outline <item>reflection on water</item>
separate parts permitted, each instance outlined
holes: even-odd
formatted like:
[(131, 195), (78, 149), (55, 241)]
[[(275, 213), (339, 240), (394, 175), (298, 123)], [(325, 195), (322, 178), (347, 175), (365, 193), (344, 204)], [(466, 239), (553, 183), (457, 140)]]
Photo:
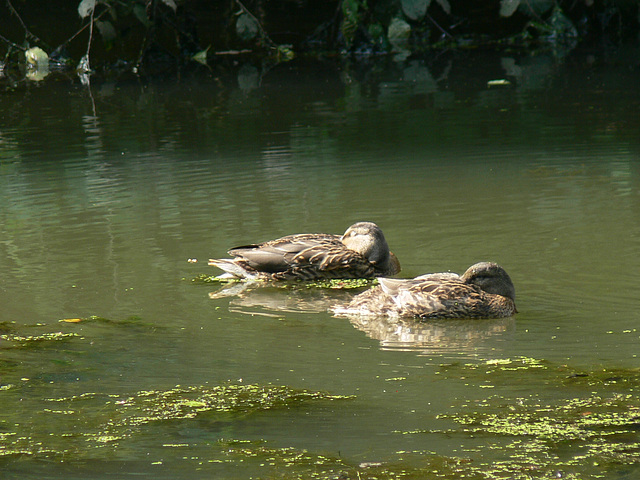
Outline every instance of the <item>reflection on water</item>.
[(331, 307), (348, 302), (356, 292), (362, 290), (348, 289), (336, 289), (322, 288), (315, 286), (307, 287), (303, 285), (290, 284), (279, 287), (271, 286), (266, 286), (256, 282), (235, 282), (209, 293), (209, 298), (213, 300), (230, 297), (229, 306), (230, 311), (258, 315), (269, 315), (270, 311), (275, 317), (287, 312), (292, 313), (296, 312), (305, 313), (327, 313)]
[[(330, 479), (367, 462), (399, 462), (433, 471), (463, 457), (451, 479), (479, 473), (463, 468), (513, 456), (513, 436), (469, 437), (453, 432), (442, 416), (464, 406), (481, 407), (488, 398), (503, 406), (529, 402), (555, 412), (557, 405), (591, 405), (604, 386), (620, 396), (599, 406), (606, 415), (613, 404), (633, 411), (634, 372), (639, 366), (636, 273), (640, 268), (639, 104), (637, 59), (610, 62), (606, 54), (531, 57), (480, 52), (454, 52), (400, 62), (364, 60), (341, 65), (294, 62), (269, 69), (240, 63), (219, 76), (194, 73), (160, 81), (91, 79), (91, 95), (73, 79), (47, 80), (3, 90), (0, 98), (0, 403), (3, 413), (0, 454), (8, 478), (40, 478), (43, 462), (62, 457), (66, 461), (47, 463), (49, 478), (105, 477), (127, 473), (159, 478), (268, 477), (286, 473), (287, 451), (308, 452), (313, 462), (332, 457)], [(309, 289), (214, 287), (189, 281), (212, 268), (185, 260), (225, 256), (226, 248), (301, 232), (343, 232), (349, 224), (364, 220), (377, 222), (402, 265), (404, 278), (437, 271), (460, 271), (481, 260), (503, 264), (515, 283), (519, 313), (515, 318), (483, 321), (390, 322), (386, 318), (348, 319), (332, 317), (327, 307), (346, 302), (356, 291)], [(65, 440), (82, 445), (82, 411), (42, 404), (44, 398), (65, 398), (92, 393), (107, 398), (192, 385), (220, 385), (229, 381), (355, 395), (356, 399), (338, 404), (293, 405), (219, 421), (203, 414), (193, 418), (155, 422), (124, 438), (101, 438), (100, 448), (76, 458)], [(546, 442), (545, 458), (519, 464), (527, 475), (580, 471), (583, 478), (638, 476), (636, 463), (617, 470), (614, 457), (562, 451), (563, 436)], [(515, 366), (477, 384), (467, 379), (469, 365), (498, 365), (511, 358), (531, 358), (526, 376)], [(615, 380), (567, 388), (562, 367), (589, 381), (594, 367), (627, 371)], [(559, 365), (555, 384), (540, 379), (535, 366)], [(638, 433), (623, 426), (619, 434), (633, 444)], [(185, 398), (176, 403), (197, 409), (202, 399)], [(446, 376), (438, 375), (440, 365), (459, 365)], [(305, 476), (314, 467), (297, 465)]]
[[(479, 354), (488, 354), (491, 346), (484, 346), (484, 340), (490, 337), (514, 333), (516, 326), (515, 317), (497, 319), (477, 320), (451, 319), (422, 321), (407, 319), (395, 319), (384, 316), (377, 317), (373, 316), (349, 315), (347, 317), (353, 326), (367, 334), (370, 338), (379, 341), (381, 350), (417, 351), (424, 355), (451, 354), (459, 357), (461, 353), (471, 358), (477, 358)], [(228, 311), (245, 315), (274, 317), (279, 318), (288, 313), (325, 313), (339, 305), (345, 305), (363, 289), (333, 289), (296, 285), (276, 286), (250, 282), (234, 282), (209, 293), (209, 299), (216, 300), (228, 298)]]
[(406, 351), (414, 350), (426, 355), (454, 353), (462, 352), (472, 357), (477, 357), (478, 353), (482, 350), (483, 340), (495, 335), (503, 335), (514, 331), (516, 322), (514, 317), (488, 320), (435, 320), (424, 322), (413, 320), (397, 320), (381, 317), (350, 316), (351, 324), (364, 332), (371, 338), (379, 341), (382, 349), (396, 349)]

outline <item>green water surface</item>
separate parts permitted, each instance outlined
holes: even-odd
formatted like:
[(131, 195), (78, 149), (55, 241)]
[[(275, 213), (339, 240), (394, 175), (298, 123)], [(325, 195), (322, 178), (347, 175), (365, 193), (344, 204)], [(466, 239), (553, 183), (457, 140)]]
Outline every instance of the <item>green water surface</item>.
[[(636, 478), (639, 473), (640, 339), (637, 286), (640, 267), (640, 86), (638, 64), (596, 52), (566, 59), (469, 52), (424, 59), (319, 65), (297, 61), (269, 70), (242, 64), (227, 83), (203, 71), (165, 80), (94, 80), (89, 88), (68, 77), (4, 90), (0, 97), (0, 466), (3, 478), (185, 478), (414, 478), (425, 479)], [(516, 287), (517, 317), (476, 321), (393, 322), (379, 317), (362, 321), (333, 317), (327, 308), (348, 301), (358, 290), (327, 288), (255, 288), (225, 296), (224, 285), (193, 280), (216, 272), (205, 260), (223, 256), (230, 247), (301, 232), (342, 233), (351, 223), (365, 219), (380, 224), (407, 277), (435, 271), (462, 272), (475, 261), (498, 261), (510, 274)], [(488, 81), (508, 79), (496, 89)]]

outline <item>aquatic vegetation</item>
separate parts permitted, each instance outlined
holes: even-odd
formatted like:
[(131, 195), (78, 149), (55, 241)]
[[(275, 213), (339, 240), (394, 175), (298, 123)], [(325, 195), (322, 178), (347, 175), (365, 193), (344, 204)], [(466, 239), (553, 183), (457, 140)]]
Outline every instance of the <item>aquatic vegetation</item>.
[[(617, 391), (621, 389), (627, 389), (631, 392), (640, 390), (640, 369), (630, 369), (611, 367), (604, 367), (587, 370), (569, 365), (552, 363), (548, 361), (525, 357), (515, 357), (504, 359), (491, 359), (476, 363), (463, 363), (442, 364), (437, 374), (443, 378), (463, 378), (474, 384), (481, 386), (499, 387), (500, 385), (529, 384), (533, 381), (563, 388), (571, 387), (578, 390), (591, 389), (598, 386)], [(514, 377), (511, 373), (516, 371), (518, 375)]]
[[(468, 460), (452, 458), (421, 452), (398, 452), (398, 458), (390, 462), (356, 462), (332, 455), (324, 455), (294, 448), (272, 448), (263, 441), (250, 441), (224, 440), (219, 442), (228, 458), (244, 462), (254, 459), (266, 472), (267, 478), (302, 479), (332, 479), (385, 480), (410, 478), (415, 479), (436, 479), (483, 478), (478, 476), (459, 476), (467, 469)], [(421, 460), (406, 462), (405, 459), (415, 453)]]
[[(125, 426), (142, 425), (161, 420), (192, 418), (203, 412), (229, 412), (240, 414), (280, 407), (290, 407), (306, 401), (319, 399), (332, 400), (350, 398), (305, 390), (297, 390), (284, 386), (271, 385), (261, 386), (257, 385), (229, 384), (230, 385), (179, 387), (164, 391), (141, 391), (127, 398), (120, 398), (114, 402), (114, 410), (108, 422), (110, 426)], [(63, 402), (70, 399), (51, 399)]]
[(482, 465), (483, 478), (547, 478), (557, 471), (564, 478), (579, 478), (584, 468), (594, 468), (604, 473), (623, 465), (640, 464), (640, 399), (636, 393), (640, 387), (640, 369), (602, 368), (589, 371), (524, 357), (512, 359), (495, 359), (473, 364), (455, 364), (443, 365), (439, 374), (448, 377), (457, 377), (479, 387), (495, 387), (498, 392), (501, 385), (544, 383), (547, 390), (558, 392), (547, 398), (536, 395), (515, 398), (496, 394), (479, 401), (463, 402), (454, 413), (441, 414), (437, 418), (453, 421), (458, 427), (439, 431), (431, 430), (417, 430), (400, 434), (444, 434), (448, 436), (461, 436), (461, 442), (473, 439), (477, 451), (499, 450), (508, 455), (508, 460)]
[(565, 400), (552, 405), (543, 404), (530, 399), (520, 399), (515, 404), (502, 397), (493, 397), (478, 405), (475, 411), (458, 413), (451, 415), (441, 415), (441, 418), (450, 418), (463, 426), (462, 431), (470, 433), (493, 434), (511, 436), (528, 436), (549, 442), (587, 440), (596, 436), (600, 439), (637, 429), (640, 424), (640, 408), (631, 395), (614, 395), (607, 398), (598, 397), (576, 398)]
[(80, 337), (80, 335), (73, 333), (52, 332), (48, 333), (44, 333), (37, 335), (19, 335), (14, 333), (0, 334), (0, 339), (11, 342), (20, 347), (29, 347), (40, 344), (44, 344), (52, 342), (68, 341), (69, 339)]
[(144, 322), (141, 317), (133, 315), (121, 320), (115, 320), (95, 315), (91, 315), (83, 318), (67, 318), (59, 320), (59, 323), (67, 323), (71, 324), (82, 323), (97, 323), (119, 325), (124, 325), (141, 326), (146, 327), (151, 326), (156, 327), (156, 325), (148, 322)]
[[(327, 279), (325, 280), (319, 280), (303, 284), (302, 287), (307, 288), (333, 289), (344, 290), (357, 289), (372, 286), (378, 283), (377, 279)], [(288, 288), (293, 287), (289, 283)]]
[(495, 442), (491, 438), (501, 440), (501, 448), (506, 452), (512, 451), (509, 462), (511, 471), (537, 470), (536, 474), (530, 478), (544, 478), (543, 474), (553, 469), (573, 470), (578, 472), (586, 465), (599, 467), (604, 470), (619, 465), (640, 464), (640, 439), (637, 434), (640, 424), (640, 404), (634, 395), (613, 395), (605, 398), (596, 396), (563, 400), (553, 404), (547, 404), (531, 399), (519, 399), (515, 401), (498, 396), (490, 398), (468, 411), (440, 416), (457, 422), (461, 427), (443, 432), (449, 435), (462, 434), (486, 439), (487, 449)]
[[(41, 324), (30, 326), (25, 326), (19, 327), (15, 325), (5, 323), (0, 325), (0, 340), (3, 340), (16, 347), (27, 348), (50, 345), (62, 342), (66, 342), (74, 339), (83, 338), (80, 334), (72, 332), (52, 331), (47, 331), (40, 333), (28, 334), (27, 332), (35, 328), (42, 330), (47, 328), (47, 325)], [(97, 323), (108, 324), (122, 326), (134, 326), (160, 328), (153, 324), (147, 322), (143, 322), (141, 318), (136, 316), (131, 316), (121, 320), (114, 320), (94, 315), (83, 318), (67, 318), (57, 321), (62, 324)]]
[[(582, 368), (529, 357), (497, 358), (439, 365), (431, 381), (462, 382), (476, 394), (474, 399), (454, 399), (450, 411), (434, 413), (444, 427), (391, 432), (396, 435), (426, 435), (437, 438), (446, 437), (448, 444), (459, 442), (454, 456), (431, 451), (397, 451), (384, 458), (353, 459), (335, 452), (313, 451), (253, 438), (249, 440), (236, 437), (239, 425), (252, 421), (262, 411), (277, 416), (279, 410), (306, 408), (355, 397), (270, 384), (264, 385), (236, 383), (187, 386), (119, 393), (79, 390), (74, 378), (83, 370), (73, 357), (60, 357), (72, 353), (64, 343), (79, 335), (53, 331), (46, 325), (19, 327), (8, 325), (0, 338), (16, 345), (61, 345), (60, 349), (36, 350), (12, 349), (14, 357), (0, 361), (4, 384), (0, 386), (0, 400), (11, 406), (0, 423), (0, 460), (30, 457), (37, 461), (76, 462), (120, 460), (138, 454), (142, 447), (151, 452), (149, 463), (187, 471), (204, 472), (212, 478), (223, 477), (218, 469), (243, 467), (250, 475), (262, 478), (353, 479), (461, 479), (482, 480), (505, 479), (524, 480), (561, 478), (573, 480), (614, 476), (619, 469), (640, 467), (640, 369), (616, 367)], [(77, 323), (93, 322), (99, 325), (141, 324), (136, 316), (121, 322), (97, 317), (89, 317), (55, 327), (74, 330)], [(46, 359), (37, 375), (31, 375), (21, 361), (30, 358)], [(390, 383), (407, 381), (409, 376), (389, 375), (383, 379)], [(538, 393), (518, 394), (518, 384), (523, 386), (522, 392), (531, 392), (531, 385), (545, 385)], [(197, 429), (198, 435), (175, 435), (178, 431)], [(74, 386), (59, 383), (57, 373), (64, 382), (69, 374)], [(166, 448), (175, 452), (165, 457)], [(186, 449), (183, 456), (174, 451)]]
[[(618, 468), (640, 463), (640, 400), (633, 392), (640, 384), (640, 371), (633, 369), (583, 370), (530, 358), (521, 357), (512, 359), (492, 359), (477, 363), (442, 365), (439, 376), (466, 378), (471, 384), (491, 381), (499, 391), (499, 385), (516, 379), (542, 381), (569, 393), (568, 397), (545, 401), (536, 395), (514, 398), (498, 394), (473, 402), (463, 400), (453, 411), (437, 416), (454, 426), (440, 430), (427, 429), (394, 433), (406, 435), (441, 435), (460, 441), (462, 456), (448, 456), (429, 451), (399, 451), (385, 459), (356, 460), (336, 454), (272, 444), (264, 440), (234, 438), (234, 424), (260, 411), (295, 408), (314, 404), (355, 398), (284, 386), (234, 383), (218, 385), (180, 386), (164, 390), (142, 390), (129, 394), (87, 392), (79, 395), (36, 400), (40, 410), (31, 408), (30, 420), (3, 423), (0, 432), (0, 457), (28, 455), (40, 459), (61, 459), (70, 462), (103, 457), (105, 450), (112, 459), (138, 451), (140, 442), (151, 442), (156, 456), (148, 461), (163, 465), (162, 449), (186, 449), (189, 453), (172, 461), (175, 468), (210, 471), (213, 478), (223, 465), (241, 465), (263, 478), (358, 479), (464, 479), (481, 480), (504, 479), (525, 480), (555, 478), (580, 480), (595, 470), (604, 475)], [(175, 428), (193, 428), (195, 418), (209, 435), (185, 437), (183, 441), (165, 435)], [(398, 381), (404, 377), (389, 377), (386, 381)]]
[(229, 422), (235, 418), (244, 417), (258, 411), (282, 408), (292, 408), (314, 401), (329, 401), (349, 399), (353, 397), (275, 385), (226, 384), (213, 386), (180, 386), (167, 390), (143, 390), (130, 395), (87, 392), (76, 396), (44, 399), (40, 409), (31, 413), (31, 420), (21, 419), (10, 426), (4, 424), (0, 436), (0, 457), (17, 454), (42, 455), (49, 457), (69, 454), (79, 458), (91, 456), (91, 448), (103, 448), (136, 436), (144, 426), (168, 421), (190, 419), (206, 413), (208, 420)]
[[(373, 279), (320, 279), (309, 282), (298, 282), (294, 281), (284, 282), (273, 282), (262, 280), (256, 280), (255, 283), (261, 283), (270, 287), (282, 289), (330, 289), (345, 290), (362, 288), (372, 286), (377, 284), (377, 280)], [(225, 284), (243, 282), (243, 279), (233, 278), (221, 278), (214, 275), (198, 274), (189, 281), (196, 284)]]
[[(202, 284), (215, 283), (221, 284), (236, 283), (242, 281), (237, 278), (221, 278), (215, 275), (205, 274), (199, 274), (190, 279), (190, 283)], [(183, 280), (187, 280), (184, 277)]]

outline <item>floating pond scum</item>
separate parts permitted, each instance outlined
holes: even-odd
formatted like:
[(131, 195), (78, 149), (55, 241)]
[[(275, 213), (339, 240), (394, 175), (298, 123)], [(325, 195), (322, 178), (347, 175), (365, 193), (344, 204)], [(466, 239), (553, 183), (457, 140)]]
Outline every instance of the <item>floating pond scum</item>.
[(640, 463), (640, 399), (637, 394), (640, 384), (640, 369), (600, 369), (588, 371), (529, 358), (490, 360), (474, 364), (456, 364), (442, 365), (438, 374), (444, 378), (463, 378), (471, 385), (498, 390), (505, 384), (541, 382), (557, 390), (558, 396), (575, 395), (550, 402), (539, 396), (516, 398), (494, 394), (481, 401), (456, 406), (456, 413), (439, 415), (440, 419), (453, 421), (458, 427), (444, 430), (422, 430), (395, 432), (404, 435), (438, 434), (465, 439), (473, 439), (475, 446), (469, 453), (470, 457), (501, 451), (504, 456), (502, 461), (492, 460), (490, 464), (470, 466), (470, 470), (482, 469), (481, 478), (514, 478), (518, 479), (539, 478), (581, 478), (595, 467), (605, 475), (624, 475), (625, 466)]
[(374, 279), (320, 279), (306, 282), (286, 281), (267, 281), (259, 280), (248, 282), (245, 280), (234, 278), (226, 278), (218, 276), (205, 274), (199, 274), (189, 280), (193, 283), (221, 284), (222, 285), (237, 283), (248, 283), (256, 286), (261, 285), (277, 288), (288, 289), (296, 288), (307, 289), (317, 288), (322, 289), (336, 289), (345, 290), (362, 288), (375, 285), (379, 282)]
[(230, 422), (259, 411), (282, 408), (294, 408), (313, 401), (327, 401), (346, 400), (355, 398), (275, 385), (260, 385), (228, 384), (227, 385), (178, 387), (161, 391), (139, 391), (130, 395), (97, 393), (86, 393), (69, 397), (42, 399), (43, 407), (29, 418), (18, 421), (10, 427), (6, 419), (0, 434), (0, 456), (12, 456), (22, 454), (56, 460), (91, 457), (91, 450), (97, 448), (110, 448), (117, 452), (123, 443), (144, 435), (143, 428), (157, 423), (192, 419), (206, 414), (209, 422)]
[[(170, 470), (186, 468), (214, 475), (221, 466), (238, 466), (262, 473), (260, 478), (373, 479), (539, 479), (558, 478), (581, 479), (595, 468), (606, 478), (624, 478), (624, 468), (640, 462), (640, 400), (636, 394), (640, 385), (640, 371), (636, 369), (604, 369), (584, 370), (525, 357), (440, 365), (438, 379), (458, 378), (492, 393), (486, 399), (455, 405), (455, 413), (440, 414), (439, 419), (453, 423), (453, 428), (389, 432), (396, 435), (435, 435), (473, 445), (456, 456), (443, 456), (430, 451), (397, 451), (392, 460), (363, 462), (289, 446), (275, 446), (264, 440), (233, 438), (233, 425), (261, 412), (298, 408), (309, 409), (332, 402), (356, 401), (356, 397), (275, 385), (231, 383), (219, 385), (181, 386), (165, 390), (143, 390), (128, 394), (92, 393), (30, 400), (29, 411), (5, 413), (0, 428), (0, 456), (4, 461), (28, 458), (58, 464), (79, 464), (105, 459), (122, 461), (139, 456), (140, 449), (151, 446), (155, 456), (147, 461)], [(499, 394), (502, 385), (534, 381), (546, 384), (558, 393), (554, 402), (538, 396), (514, 397)], [(0, 401), (19, 403), (21, 389), (28, 385), (4, 385), (0, 392)], [(203, 430), (214, 434), (190, 437), (184, 442), (172, 431), (196, 427), (191, 422), (208, 425)], [(185, 451), (181, 459), (172, 454), (166, 461), (159, 451)]]

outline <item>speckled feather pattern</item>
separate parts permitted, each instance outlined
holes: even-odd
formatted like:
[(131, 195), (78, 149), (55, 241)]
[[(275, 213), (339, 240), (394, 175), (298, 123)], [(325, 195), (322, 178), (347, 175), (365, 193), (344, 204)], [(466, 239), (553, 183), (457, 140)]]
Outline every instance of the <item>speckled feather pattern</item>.
[[(281, 256), (285, 264), (282, 271), (267, 273), (271, 279), (284, 280), (312, 280), (320, 278), (328, 279), (337, 278), (369, 278), (377, 275), (374, 266), (358, 253), (345, 247), (338, 236), (322, 234), (299, 234), (285, 237), (259, 245), (255, 248)], [(252, 256), (250, 251), (234, 249), (228, 252), (232, 255), (239, 255), (236, 261), (250, 271), (260, 272), (260, 265), (247, 260)]]
[[(236, 276), (253, 279), (282, 280), (348, 279), (369, 278), (388, 275), (393, 275), (399, 271), (399, 264), (393, 255), (388, 251), (388, 247), (380, 229), (374, 224), (367, 222), (361, 222), (350, 227), (343, 236), (327, 234), (295, 234), (258, 244), (233, 248), (228, 252), (234, 259), (211, 259), (208, 264), (216, 266)], [(366, 255), (348, 247), (347, 242), (358, 235), (366, 239), (370, 256), (383, 257), (383, 262), (370, 261)], [(350, 235), (356, 226), (359, 233)]]
[[(371, 289), (355, 297), (346, 308), (335, 308), (336, 314), (381, 315), (396, 317), (412, 317), (424, 319), (437, 318), (495, 318), (512, 316), (517, 312), (514, 299), (513, 286), (510, 279), (504, 270), (495, 264), (485, 263), (494, 269), (499, 268), (498, 273), (491, 285), (489, 290), (504, 289), (499, 293), (490, 293), (474, 283), (477, 277), (468, 278), (468, 273), (460, 277), (454, 274), (432, 274), (405, 280), (394, 279), (386, 284), (385, 279), (381, 279), (382, 284)], [(478, 264), (471, 267), (467, 272), (483, 273)], [(484, 276), (481, 283), (488, 283)]]

